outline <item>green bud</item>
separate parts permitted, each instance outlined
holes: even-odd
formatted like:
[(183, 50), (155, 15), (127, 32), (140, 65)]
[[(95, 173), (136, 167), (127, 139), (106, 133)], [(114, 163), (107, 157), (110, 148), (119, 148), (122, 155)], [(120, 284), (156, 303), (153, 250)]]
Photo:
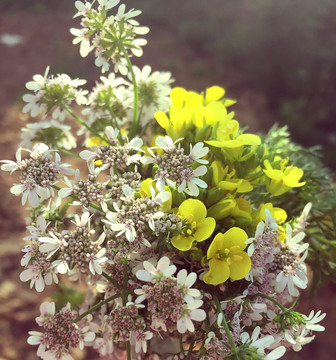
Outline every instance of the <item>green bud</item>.
[(224, 192), (224, 190), (219, 187), (215, 187), (207, 191), (207, 196), (205, 200), (205, 203), (207, 207), (209, 207), (213, 205), (223, 196)]

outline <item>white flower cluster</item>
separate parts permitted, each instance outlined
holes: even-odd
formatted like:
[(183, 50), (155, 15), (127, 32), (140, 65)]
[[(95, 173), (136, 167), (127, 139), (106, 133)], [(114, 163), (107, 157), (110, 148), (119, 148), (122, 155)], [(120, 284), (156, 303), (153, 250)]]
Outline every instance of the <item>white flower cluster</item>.
[(86, 101), (87, 90), (77, 89), (86, 83), (86, 80), (76, 79), (72, 79), (66, 74), (59, 74), (55, 76), (48, 76), (49, 68), (48, 66), (43, 76), (39, 74), (33, 75), (33, 81), (28, 82), (26, 85), (27, 89), (33, 91), (35, 94), (27, 94), (23, 96), (23, 100), (28, 103), (23, 107), (23, 112), (29, 112), (32, 117), (35, 117), (41, 114), (44, 116), (53, 109), (52, 116), (53, 119), (58, 119), (62, 121), (65, 119), (66, 113), (64, 106), (68, 106), (74, 101), (79, 105), (85, 104), (87, 100)]
[(73, 28), (69, 31), (76, 37), (73, 41), (74, 45), (80, 43), (80, 52), (81, 56), (86, 57), (94, 49), (96, 58), (95, 62), (96, 66), (101, 67), (103, 72), (108, 71), (110, 67), (110, 59), (114, 65), (114, 70), (126, 75), (128, 71), (128, 67), (127, 60), (130, 53), (138, 57), (142, 55), (142, 46), (146, 45), (147, 41), (142, 38), (137, 38), (138, 35), (144, 35), (149, 32), (149, 28), (140, 25), (134, 18), (139, 15), (142, 11), (132, 9), (126, 12), (126, 7), (123, 3), (119, 7), (116, 15), (107, 16), (107, 11), (118, 5), (119, 0), (98, 0), (99, 5), (97, 10), (93, 9), (92, 4), (87, 2), (76, 1), (75, 5), (78, 11), (75, 17), (80, 16), (83, 18), (81, 22), (83, 28), (79, 29)]

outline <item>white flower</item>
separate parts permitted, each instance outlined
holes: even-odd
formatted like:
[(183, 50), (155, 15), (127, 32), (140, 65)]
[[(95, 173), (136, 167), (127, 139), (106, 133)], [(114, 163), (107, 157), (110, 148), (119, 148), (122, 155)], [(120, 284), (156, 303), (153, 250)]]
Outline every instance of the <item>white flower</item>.
[(50, 222), (47, 222), (45, 218), (43, 216), (39, 216), (36, 221), (36, 226), (30, 225), (26, 226), (29, 231), (31, 235), (24, 237), (24, 240), (37, 240), (38, 237), (41, 236), (46, 233), (46, 230)]
[[(70, 131), (72, 128), (53, 119), (49, 121), (47, 121), (27, 124), (22, 130), (21, 135), (21, 139), (20, 146), (27, 147), (31, 147), (36, 139), (40, 139), (44, 137), (43, 142), (51, 139), (46, 137), (49, 136), (51, 131), (54, 135), (56, 137), (51, 140), (52, 142), (55, 140), (54, 144), (59, 147), (69, 150), (76, 147), (76, 140)], [(48, 131), (48, 134), (45, 132)], [(48, 144), (51, 145), (51, 143)]]
[(174, 265), (170, 265), (170, 259), (165, 256), (161, 258), (160, 259), (155, 267), (152, 262), (148, 261), (144, 261), (143, 264), (144, 270), (139, 270), (136, 272), (136, 276), (139, 280), (147, 282), (154, 282), (162, 277), (171, 277), (176, 271), (176, 266)]
[(201, 322), (202, 321), (206, 318), (206, 314), (204, 310), (198, 308), (202, 306), (203, 302), (202, 300), (194, 300), (193, 302), (189, 303), (187, 303), (184, 309), (182, 317), (177, 321), (177, 329), (179, 333), (183, 334), (187, 331), (194, 332), (195, 329), (192, 320)]
[(81, 29), (71, 28), (70, 33), (76, 37), (73, 40), (73, 44), (77, 44), (80, 43), (80, 54), (82, 57), (86, 57), (94, 48), (90, 43), (89, 34), (88, 36), (89, 29), (85, 28)]
[(64, 239), (59, 239), (53, 232), (49, 232), (50, 237), (40, 237), (39, 236), (38, 241), (44, 244), (40, 245), (39, 250), (42, 253), (48, 253), (47, 259), (48, 258), (52, 256), (60, 249), (66, 248), (68, 244), (67, 243)]
[(302, 328), (301, 332), (298, 334), (291, 333), (290, 331), (285, 331), (284, 336), (285, 338), (292, 347), (294, 351), (299, 351), (301, 350), (303, 345), (310, 343), (315, 337), (315, 335), (313, 336), (306, 336), (309, 332), (304, 328)]
[(288, 224), (287, 223), (286, 232), (286, 246), (294, 253), (300, 254), (308, 249), (309, 245), (310, 244), (306, 243), (300, 244), (300, 242), (304, 239), (305, 235), (305, 233), (301, 232), (297, 233), (293, 238), (292, 235), (292, 227)]
[(244, 344), (248, 344), (253, 347), (256, 348), (259, 354), (265, 356), (262, 358), (269, 360), (274, 360), (278, 359), (284, 355), (286, 348), (283, 346), (278, 347), (266, 355), (265, 354), (265, 349), (270, 347), (274, 342), (274, 337), (270, 335), (266, 335), (262, 337), (260, 337), (261, 330), (259, 326), (254, 328), (251, 337), (247, 332), (243, 332), (240, 336), (241, 342)]
[(31, 289), (34, 285), (37, 292), (42, 292), (46, 285), (51, 285), (53, 281), (57, 284), (58, 283), (57, 270), (53, 269), (52, 264), (46, 264), (46, 260), (35, 260), (33, 264), (26, 267), (26, 269), (21, 272), (20, 276), (20, 280), (24, 282), (30, 281), (30, 287)]
[(186, 269), (181, 269), (177, 274), (177, 287), (180, 288), (187, 289), (186, 293), (185, 300), (188, 303), (193, 302), (195, 297), (196, 298), (200, 297), (201, 295), (200, 291), (197, 289), (191, 288), (194, 283), (196, 282), (197, 278), (197, 274), (193, 272), (192, 272), (188, 274)]
[(105, 8), (107, 10), (108, 10), (114, 7), (119, 4), (120, 0), (98, 0), (99, 5), (98, 9)]
[[(106, 248), (102, 248), (95, 254), (91, 254), (88, 258), (89, 264), (89, 268), (91, 272), (93, 275), (98, 274), (102, 274), (103, 269), (102, 265), (108, 261), (108, 258), (104, 256), (106, 253)], [(96, 242), (95, 244), (97, 245), (101, 245), (104, 241), (106, 236), (105, 233), (102, 233), (99, 238)]]
[(150, 331), (143, 331), (138, 330), (134, 331), (131, 331), (130, 336), (130, 340), (132, 345), (135, 345), (135, 352), (139, 354), (142, 350), (144, 354), (145, 353), (147, 352), (147, 341), (153, 338), (153, 333)]
[[(170, 85), (173, 81), (169, 72), (161, 72), (155, 71), (151, 73), (152, 69), (149, 65), (146, 65), (141, 69), (136, 66), (133, 66), (134, 73), (139, 91), (139, 98), (141, 103), (142, 109), (140, 122), (143, 126), (154, 118), (154, 113), (159, 110), (164, 112), (168, 111), (171, 101), (169, 96), (171, 89)], [(129, 97), (133, 100), (133, 86), (130, 86), (128, 90)], [(130, 73), (128, 76), (131, 79)]]
[(326, 314), (325, 313), (321, 314), (321, 311), (318, 311), (315, 315), (313, 309), (308, 316), (304, 315), (303, 314), (304, 319), (306, 322), (305, 327), (307, 330), (318, 331), (324, 331), (326, 327), (319, 325), (316, 324), (321, 321), (325, 318)]
[(202, 142), (197, 142), (193, 147), (191, 143), (190, 146), (190, 152), (189, 156), (192, 160), (197, 162), (201, 164), (208, 164), (208, 161), (204, 159), (200, 159), (209, 153), (209, 149), (208, 147), (204, 147), (204, 143)]
[(23, 112), (30, 112), (32, 117), (42, 114), (45, 116), (47, 111), (54, 109), (51, 116), (55, 119), (65, 120), (66, 110), (60, 106), (64, 104), (69, 105), (74, 99), (78, 105), (87, 103), (85, 95), (89, 92), (86, 90), (76, 89), (80, 86), (85, 84), (87, 80), (75, 79), (71, 79), (67, 74), (59, 74), (55, 76), (47, 76), (49, 68), (48, 67), (43, 78), (41, 75), (34, 75), (33, 80), (26, 84), (26, 87), (34, 92), (34, 94), (27, 94), (23, 96), (23, 100), (28, 103), (23, 107)]
[(199, 194), (199, 188), (206, 188), (208, 184), (204, 181), (198, 178), (199, 177), (205, 175), (207, 171), (207, 167), (203, 165), (194, 170), (193, 171), (182, 174), (182, 179), (183, 177), (182, 183), (179, 185), (178, 190), (180, 192), (184, 192), (192, 196), (198, 196)]
[(276, 281), (275, 288), (276, 292), (282, 293), (287, 286), (290, 295), (297, 297), (299, 295), (299, 291), (295, 288), (297, 287), (304, 290), (307, 286), (308, 282), (307, 274), (306, 265), (301, 263), (294, 267), (288, 266), (285, 271), (281, 271), (276, 277)]
[(255, 251), (254, 242), (258, 242), (258, 240), (260, 240), (263, 234), (265, 228), (265, 224), (262, 220), (261, 222), (259, 222), (256, 228), (255, 234), (254, 238), (250, 238), (245, 241), (245, 244), (249, 244), (247, 251), (248, 256), (251, 257)]
[(25, 166), (26, 168), (25, 162), (22, 162), (22, 158), (21, 154), (23, 149), (20, 147), (16, 152), (16, 162), (11, 160), (1, 160), (0, 162), (2, 162), (5, 164), (1, 165), (1, 170), (5, 171), (9, 171), (12, 173), (18, 170), (24, 170)]
[(80, 1), (75, 1), (75, 6), (78, 11), (74, 16), (74, 18), (80, 16), (85, 16), (91, 10), (92, 4), (86, 1), (84, 3)]

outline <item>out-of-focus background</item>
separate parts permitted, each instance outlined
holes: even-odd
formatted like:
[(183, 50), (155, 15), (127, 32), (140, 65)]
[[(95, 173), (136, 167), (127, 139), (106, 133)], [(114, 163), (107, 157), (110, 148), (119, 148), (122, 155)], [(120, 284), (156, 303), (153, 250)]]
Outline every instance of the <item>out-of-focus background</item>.
[[(322, 145), (324, 163), (336, 170), (335, 154), (336, 144), (336, 0), (241, 0), (237, 1), (227, 0), (126, 0), (126, 5), (144, 10), (138, 21), (151, 28), (143, 58), (133, 60), (138, 65), (150, 64), (153, 69), (172, 72), (176, 85), (200, 91), (214, 84), (224, 86), (227, 91), (227, 96), (239, 100), (235, 106), (236, 118), (253, 131), (267, 132), (274, 122), (288, 125), (295, 141), (306, 146)], [(72, 77), (86, 78), (90, 89), (101, 74), (94, 65), (92, 56), (82, 60), (77, 46), (73, 46), (69, 28), (78, 26), (78, 21), (71, 18), (75, 12), (73, 0), (0, 0), (0, 120), (1, 124), (0, 159), (13, 159), (19, 140), (20, 128), (26, 124), (28, 116), (21, 113), (22, 103), (21, 98), (25, 91), (24, 85), (36, 73), (43, 73), (48, 64), (52, 73), (66, 72)], [(41, 295), (19, 281), (21, 250), (25, 227), (24, 222), (25, 211), (20, 205), (20, 200), (9, 194), (9, 188), (13, 181), (8, 174), (1, 172), (0, 227), (0, 360), (36, 360), (36, 348), (26, 345), (27, 331), (35, 329), (34, 318), (39, 314), (38, 305), (56, 290), (50, 287)], [(329, 284), (325, 284), (315, 298), (311, 299), (308, 290), (303, 293), (299, 310), (306, 313), (311, 309), (327, 311), (327, 318), (323, 323), (327, 331), (317, 335), (315, 342), (306, 346), (299, 354), (292, 353), (285, 356), (287, 360), (306, 359), (336, 359), (336, 347), (334, 337), (336, 330), (336, 290)], [(84, 355), (78, 354), (77, 359), (95, 359), (92, 353)]]

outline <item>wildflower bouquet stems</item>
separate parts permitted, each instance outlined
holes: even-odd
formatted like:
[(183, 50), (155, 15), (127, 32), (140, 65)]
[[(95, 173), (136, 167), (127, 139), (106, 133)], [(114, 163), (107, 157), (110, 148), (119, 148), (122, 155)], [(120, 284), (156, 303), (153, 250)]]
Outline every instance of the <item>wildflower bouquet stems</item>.
[[(49, 75), (49, 67), (43, 75), (35, 75), (26, 86), (31, 92), (22, 98), (27, 103), (23, 109), (33, 117), (42, 116), (42, 121), (28, 124), (22, 131), (22, 140), (14, 161), (3, 159), (2, 170), (20, 174), (19, 182), (9, 190), (31, 206), (20, 279), (40, 293), (52, 283), (71, 282), (72, 291), (85, 283), (88, 292), (82, 302), (66, 296), (58, 302), (43, 302), (36, 321), (40, 329), (29, 332), (28, 344), (38, 345), (37, 355), (44, 360), (70, 360), (73, 348), (93, 347), (102, 357), (123, 349), (128, 359), (279, 359), (291, 348), (298, 352), (304, 344), (313, 340), (312, 332), (325, 330), (318, 323), (326, 316), (319, 311), (304, 315), (295, 310), (300, 289), (306, 289), (308, 281), (305, 262), (309, 245), (304, 239), (311, 203), (306, 205), (297, 219), (287, 219), (286, 210), (273, 205), (273, 199), (286, 197), (293, 189), (305, 186), (302, 169), (290, 164), (288, 159), (273, 155), (258, 136), (241, 131), (231, 107), (235, 101), (225, 97), (224, 88), (213, 86), (200, 93), (172, 87), (171, 73), (154, 71), (147, 65), (140, 69), (132, 64), (132, 56), (141, 56), (146, 40), (139, 37), (150, 31), (135, 20), (141, 11), (126, 8), (119, 0), (99, 0), (92, 3), (76, 1), (77, 17), (81, 18), (81, 28), (70, 30), (83, 58), (94, 51), (96, 66), (107, 72), (90, 92), (81, 88), (87, 81), (70, 78), (67, 74)], [(62, 162), (60, 153), (83, 160), (81, 170)], [(70, 125), (77, 121), (76, 134)]]

